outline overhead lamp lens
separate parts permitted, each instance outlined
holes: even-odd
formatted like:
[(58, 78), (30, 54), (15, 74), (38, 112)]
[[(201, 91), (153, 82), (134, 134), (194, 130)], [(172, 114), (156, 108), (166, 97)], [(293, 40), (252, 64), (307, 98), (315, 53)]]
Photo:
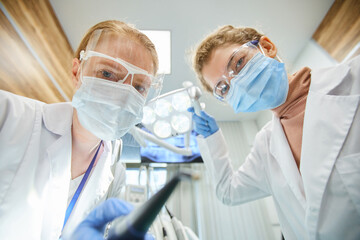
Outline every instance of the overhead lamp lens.
[(157, 115), (161, 117), (165, 117), (169, 116), (169, 115), (172, 111), (172, 107), (170, 102), (164, 99), (160, 99), (156, 101), (155, 107), (155, 111)]
[(190, 120), (186, 115), (182, 114), (178, 115), (176, 115), (172, 117), (171, 122), (172, 127), (178, 132), (180, 133), (184, 133), (188, 131), (190, 128), (191, 121)]
[(148, 106), (145, 106), (143, 109), (143, 116), (142, 123), (145, 124), (151, 124), (155, 121), (156, 117), (156, 116), (152, 108)]
[(172, 105), (176, 111), (177, 110), (178, 112), (182, 112), (187, 110), (191, 105), (191, 101), (189, 95), (185, 92), (180, 92), (176, 94), (175, 94), (172, 99)]
[(169, 122), (167, 121), (161, 120), (159, 120), (155, 122), (154, 127), (154, 132), (158, 137), (162, 138), (166, 138), (170, 136), (171, 134), (171, 126)]

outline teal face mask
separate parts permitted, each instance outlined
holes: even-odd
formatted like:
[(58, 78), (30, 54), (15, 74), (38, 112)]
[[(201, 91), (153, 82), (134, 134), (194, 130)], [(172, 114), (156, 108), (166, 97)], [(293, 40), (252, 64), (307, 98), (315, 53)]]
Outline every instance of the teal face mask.
[(286, 101), (289, 85), (287, 76), (284, 65), (276, 60), (265, 56), (259, 52), (258, 52), (234, 78), (230, 82), (230, 88), (228, 93), (224, 99), (233, 107), (235, 113), (244, 112), (255, 112), (263, 110), (276, 108)]

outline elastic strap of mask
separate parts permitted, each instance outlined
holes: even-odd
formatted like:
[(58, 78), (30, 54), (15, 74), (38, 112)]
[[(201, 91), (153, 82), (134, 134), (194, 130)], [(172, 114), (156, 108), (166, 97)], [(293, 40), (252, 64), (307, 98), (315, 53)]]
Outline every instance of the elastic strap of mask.
[(94, 50), (102, 33), (103, 29), (98, 29), (94, 31), (91, 36), (86, 47), (86, 50)]
[[(283, 63), (282, 59), (277, 55), (274, 57), (281, 63)], [(263, 55), (266, 56), (262, 48), (260, 43), (258, 44)]]
[[(102, 33), (103, 29), (96, 29), (92, 34), (87, 44), (85, 52), (95, 49), (96, 46)], [(78, 71), (80, 71), (80, 81), (83, 82), (83, 75), (82, 71), (84, 67), (85, 61), (87, 60), (83, 59), (82, 54), (86, 54), (83, 51), (85, 50), (83, 50), (81, 54), (80, 57), (80, 65)]]
[(77, 71), (77, 75), (76, 73), (77, 77), (79, 75), (79, 82), (77, 84), (78, 86), (80, 81), (81, 85), (83, 81), (82, 73), (83, 63), (85, 61), (80, 61), (79, 66)]
[[(86, 47), (86, 51), (91, 50), (95, 48), (98, 41), (100, 37), (103, 30), (104, 29), (98, 29), (94, 31), (91, 36)], [(82, 56), (84, 54), (83, 51), (80, 55), (80, 65), (78, 69), (79, 72), (80, 70), (80, 81), (83, 82), (83, 77), (82, 70), (84, 66), (83, 66), (85, 61)]]
[(276, 55), (275, 58), (277, 58), (277, 60), (281, 63), (283, 63), (282, 59), (278, 56), (280, 55)]
[(260, 43), (258, 43), (258, 44), (263, 55), (266, 56), (264, 52)]

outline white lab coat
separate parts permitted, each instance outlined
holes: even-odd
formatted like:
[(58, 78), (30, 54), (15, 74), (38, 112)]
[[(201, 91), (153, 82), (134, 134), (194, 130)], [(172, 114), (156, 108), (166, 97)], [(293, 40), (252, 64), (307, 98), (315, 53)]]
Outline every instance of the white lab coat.
[(301, 240), (308, 239), (336, 240), (341, 239), (351, 240), (360, 239), (360, 112), (359, 108), (360, 96), (360, 56), (350, 62), (333, 67), (312, 72), (312, 79), (306, 106), (303, 130), (302, 150), (300, 168), (300, 175), (279, 119), (275, 117), (256, 136), (253, 147), (244, 164), (236, 171), (232, 170), (225, 143), (221, 130), (205, 139), (198, 136), (199, 147), (207, 169), (216, 181), (216, 192), (219, 199), (225, 204), (234, 205), (261, 198), (269, 195), (273, 196), (283, 234), (286, 240), (297, 239)]
[[(73, 109), (70, 103), (45, 104), (41, 102), (12, 94), (4, 91), (0, 91), (0, 239), (35, 239), (54, 240), (59, 238), (63, 224), (67, 204), (71, 174), (71, 130)], [(81, 194), (64, 230), (63, 237), (67, 238), (86, 215), (103, 200), (109, 196), (118, 196), (125, 179), (125, 169), (120, 163), (111, 158), (111, 142), (105, 142), (104, 152), (92, 172)]]

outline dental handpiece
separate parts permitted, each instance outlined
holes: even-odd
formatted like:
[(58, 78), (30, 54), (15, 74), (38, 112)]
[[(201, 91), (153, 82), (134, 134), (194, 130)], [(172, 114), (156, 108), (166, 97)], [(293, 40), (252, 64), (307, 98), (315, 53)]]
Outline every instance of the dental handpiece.
[(175, 232), (177, 239), (178, 240), (188, 240), (187, 236), (186, 235), (185, 230), (182, 224), (169, 210), (165, 204), (165, 208), (169, 215), (171, 219), (171, 222), (175, 231)]
[(202, 110), (199, 100), (200, 96), (201, 98), (202, 93), (199, 87), (195, 86), (192, 86), (188, 88), (188, 92), (193, 104), (194, 109), (196, 114), (199, 115), (200, 115), (200, 111)]

